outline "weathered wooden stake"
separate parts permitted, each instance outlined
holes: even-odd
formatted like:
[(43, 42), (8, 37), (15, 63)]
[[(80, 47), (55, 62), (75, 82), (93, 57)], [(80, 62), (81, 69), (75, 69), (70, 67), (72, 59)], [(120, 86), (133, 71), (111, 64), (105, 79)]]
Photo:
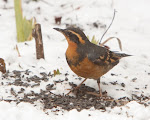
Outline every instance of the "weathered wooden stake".
[(0, 70), (3, 74), (6, 73), (6, 68), (4, 59), (0, 58)]
[(41, 26), (40, 24), (35, 24), (35, 27), (32, 31), (32, 35), (35, 39), (36, 45), (36, 55), (37, 59), (39, 59), (43, 58), (44, 60), (44, 54), (43, 43), (42, 39)]

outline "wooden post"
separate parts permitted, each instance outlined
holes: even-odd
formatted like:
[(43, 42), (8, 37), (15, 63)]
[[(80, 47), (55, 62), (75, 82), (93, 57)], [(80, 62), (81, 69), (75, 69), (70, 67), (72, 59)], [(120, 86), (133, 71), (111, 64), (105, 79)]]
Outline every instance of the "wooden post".
[(39, 59), (43, 58), (44, 60), (44, 54), (43, 45), (42, 36), (41, 29), (41, 25), (39, 24), (35, 24), (35, 27), (32, 31), (32, 35), (35, 39), (36, 45), (36, 55), (37, 59)]
[(3, 74), (6, 73), (6, 68), (4, 59), (0, 58), (0, 70)]

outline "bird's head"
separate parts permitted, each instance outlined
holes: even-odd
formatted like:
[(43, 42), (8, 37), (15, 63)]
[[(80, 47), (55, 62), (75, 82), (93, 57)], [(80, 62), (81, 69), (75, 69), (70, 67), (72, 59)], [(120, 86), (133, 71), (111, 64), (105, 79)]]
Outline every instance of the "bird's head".
[(80, 29), (71, 27), (66, 29), (54, 28), (54, 29), (62, 33), (66, 38), (68, 42), (68, 43), (72, 43), (73, 42), (77, 44), (84, 44), (88, 41), (89, 41), (87, 37), (85, 35)]

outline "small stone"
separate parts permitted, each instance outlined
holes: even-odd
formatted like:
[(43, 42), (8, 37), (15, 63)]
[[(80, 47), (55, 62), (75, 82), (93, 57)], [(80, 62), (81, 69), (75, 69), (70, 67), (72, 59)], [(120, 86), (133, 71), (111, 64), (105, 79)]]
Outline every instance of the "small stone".
[(124, 87), (125, 87), (125, 83), (121, 83), (121, 86)]
[(118, 76), (116, 74), (112, 73), (111, 72), (111, 76)]
[(134, 82), (138, 79), (136, 77), (131, 80)]
[(46, 86), (46, 90), (52, 90), (54, 85), (55, 84), (49, 84)]
[(2, 83), (1, 81), (1, 85), (4, 85), (3, 81)]
[(65, 72), (65, 76), (68, 76), (70, 74), (66, 73)]
[(24, 91), (26, 90), (23, 88), (21, 88), (22, 93)]
[(118, 84), (116, 80), (115, 82), (109, 82), (113, 85), (117, 85)]
[(68, 78), (66, 76), (65, 81), (68, 81)]

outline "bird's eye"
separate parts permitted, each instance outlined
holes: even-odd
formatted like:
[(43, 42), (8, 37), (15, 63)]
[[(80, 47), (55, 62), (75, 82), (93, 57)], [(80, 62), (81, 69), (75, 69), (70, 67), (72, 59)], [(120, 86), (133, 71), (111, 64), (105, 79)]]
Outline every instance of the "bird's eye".
[(72, 35), (72, 33), (70, 32), (68, 32), (68, 37), (71, 37)]
[(76, 43), (79, 43), (79, 39), (76, 35), (71, 32), (68, 32), (68, 36), (70, 40)]

